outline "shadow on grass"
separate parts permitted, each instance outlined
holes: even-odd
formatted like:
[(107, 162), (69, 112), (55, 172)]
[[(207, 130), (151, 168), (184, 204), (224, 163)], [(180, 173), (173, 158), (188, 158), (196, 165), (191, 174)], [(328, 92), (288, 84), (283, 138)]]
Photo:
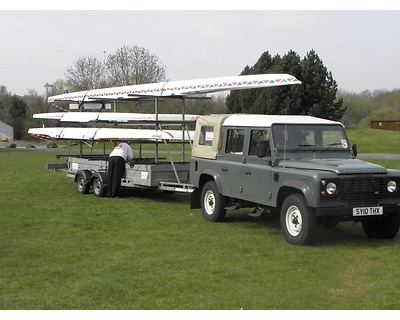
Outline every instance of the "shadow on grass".
[[(397, 237), (393, 239), (371, 239), (365, 234), (360, 223), (346, 221), (340, 223), (336, 226), (331, 228), (327, 228), (321, 225), (318, 226), (316, 240), (314, 246), (322, 247), (327, 246), (350, 246), (360, 248), (367, 248), (391, 245), (399, 241)], [(263, 214), (258, 217), (254, 217), (247, 215), (252, 211), (250, 210), (247, 212), (243, 211), (227, 214), (224, 223), (234, 224), (239, 223), (244, 224), (246, 228), (250, 228), (259, 229), (261, 225), (267, 232), (276, 235), (282, 235), (282, 239), (284, 239), (280, 225), (280, 220), (278, 216), (270, 214)]]
[[(314, 245), (319, 247), (324, 246), (352, 246), (357, 248), (383, 246), (397, 242), (397, 237), (391, 240), (371, 239), (366, 236), (360, 223), (348, 222), (342, 222), (332, 228), (327, 228), (319, 225), (317, 229), (317, 237)], [(241, 224), (243, 228), (258, 230), (262, 229), (269, 234), (282, 236), (282, 240), (285, 241), (282, 234), (279, 216), (269, 213), (265, 213), (258, 217), (248, 216), (252, 209), (241, 209), (234, 211), (228, 211), (224, 220), (222, 223), (227, 224)], [(120, 193), (120, 198), (131, 199), (139, 198), (164, 204), (166, 208), (172, 203), (186, 203), (190, 211), (190, 193), (183, 193), (177, 192), (173, 193), (156, 190), (121, 188)]]
[(148, 199), (152, 201), (169, 203), (173, 202), (174, 203), (180, 203), (187, 202), (188, 206), (190, 206), (190, 193), (172, 192), (166, 192), (158, 190), (143, 189), (127, 188), (121, 188), (119, 194), (119, 198), (124, 198), (128, 199), (131, 198), (134, 200), (135, 198)]

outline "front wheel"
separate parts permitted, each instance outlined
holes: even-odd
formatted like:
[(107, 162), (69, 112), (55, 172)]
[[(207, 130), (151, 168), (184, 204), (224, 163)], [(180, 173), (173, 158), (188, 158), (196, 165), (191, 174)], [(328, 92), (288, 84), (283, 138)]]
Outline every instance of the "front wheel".
[(214, 181), (208, 181), (202, 189), (201, 198), (201, 206), (203, 215), (208, 221), (219, 222), (225, 218), (226, 212), (225, 206), (227, 201), (225, 197), (219, 193), (216, 185)]
[(280, 223), (285, 238), (290, 244), (299, 245), (310, 245), (314, 243), (316, 235), (317, 225), (317, 219), (313, 210), (307, 204), (303, 195), (299, 194), (292, 194), (287, 197), (283, 203), (281, 210)]
[(375, 217), (367, 218), (361, 222), (363, 229), (365, 233), (369, 238), (392, 239), (396, 236), (399, 230), (400, 226), (400, 217), (399, 213), (393, 213), (387, 216)]
[(76, 183), (77, 191), (80, 193), (84, 194), (88, 194), (90, 189), (90, 185), (87, 181), (83, 173), (79, 173), (76, 178)]

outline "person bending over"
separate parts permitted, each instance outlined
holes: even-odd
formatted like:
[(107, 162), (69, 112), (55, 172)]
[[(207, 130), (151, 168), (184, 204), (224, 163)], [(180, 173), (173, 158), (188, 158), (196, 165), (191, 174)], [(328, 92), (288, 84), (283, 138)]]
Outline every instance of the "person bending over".
[(107, 177), (108, 187), (108, 197), (111, 198), (118, 196), (121, 184), (121, 180), (124, 175), (125, 171), (125, 163), (133, 159), (133, 153), (132, 149), (128, 143), (122, 142), (117, 145), (109, 155), (109, 160)]

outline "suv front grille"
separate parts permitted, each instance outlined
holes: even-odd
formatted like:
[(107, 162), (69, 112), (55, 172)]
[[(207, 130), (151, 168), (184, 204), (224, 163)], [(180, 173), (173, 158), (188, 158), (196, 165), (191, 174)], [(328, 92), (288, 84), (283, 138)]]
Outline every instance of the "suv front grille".
[(369, 202), (373, 202), (382, 199), (386, 197), (386, 178), (370, 178), (354, 178), (342, 179), (340, 188), (341, 192), (341, 200), (349, 202), (354, 203), (363, 202), (361, 203)]

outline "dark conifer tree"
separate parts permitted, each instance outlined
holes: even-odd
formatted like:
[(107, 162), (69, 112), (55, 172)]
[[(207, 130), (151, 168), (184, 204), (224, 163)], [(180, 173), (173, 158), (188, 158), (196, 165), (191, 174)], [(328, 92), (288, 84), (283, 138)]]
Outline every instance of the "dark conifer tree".
[(10, 125), (14, 128), (14, 139), (18, 140), (22, 138), (24, 134), (24, 122), (26, 114), (26, 110), (27, 106), (25, 102), (22, 99), (22, 98), (16, 95), (11, 96), (12, 106), (10, 110), (11, 117), (11, 121)]
[(288, 73), (293, 75), (297, 78), (302, 81), (302, 85), (297, 85), (247, 90), (232, 92), (228, 95), (226, 103), (229, 112), (236, 113), (287, 114), (312, 115), (329, 119), (338, 120), (342, 117), (346, 109), (341, 99), (336, 100), (337, 85), (332, 76), (317, 55), (314, 50), (310, 51), (302, 61), (299, 56), (295, 51), (291, 50), (281, 58), (278, 54), (272, 58), (269, 52), (264, 52), (260, 57), (253, 67), (246, 66), (241, 75), (251, 74), (274, 73)]
[(307, 110), (307, 114), (328, 119), (335, 120), (341, 119), (346, 109), (346, 108), (343, 104), (343, 100), (341, 99), (336, 100), (336, 96), (338, 87), (336, 82), (333, 78), (332, 73), (327, 70), (323, 63), (314, 50), (310, 50), (301, 63), (301, 69), (302, 93), (301, 97), (303, 108)]

